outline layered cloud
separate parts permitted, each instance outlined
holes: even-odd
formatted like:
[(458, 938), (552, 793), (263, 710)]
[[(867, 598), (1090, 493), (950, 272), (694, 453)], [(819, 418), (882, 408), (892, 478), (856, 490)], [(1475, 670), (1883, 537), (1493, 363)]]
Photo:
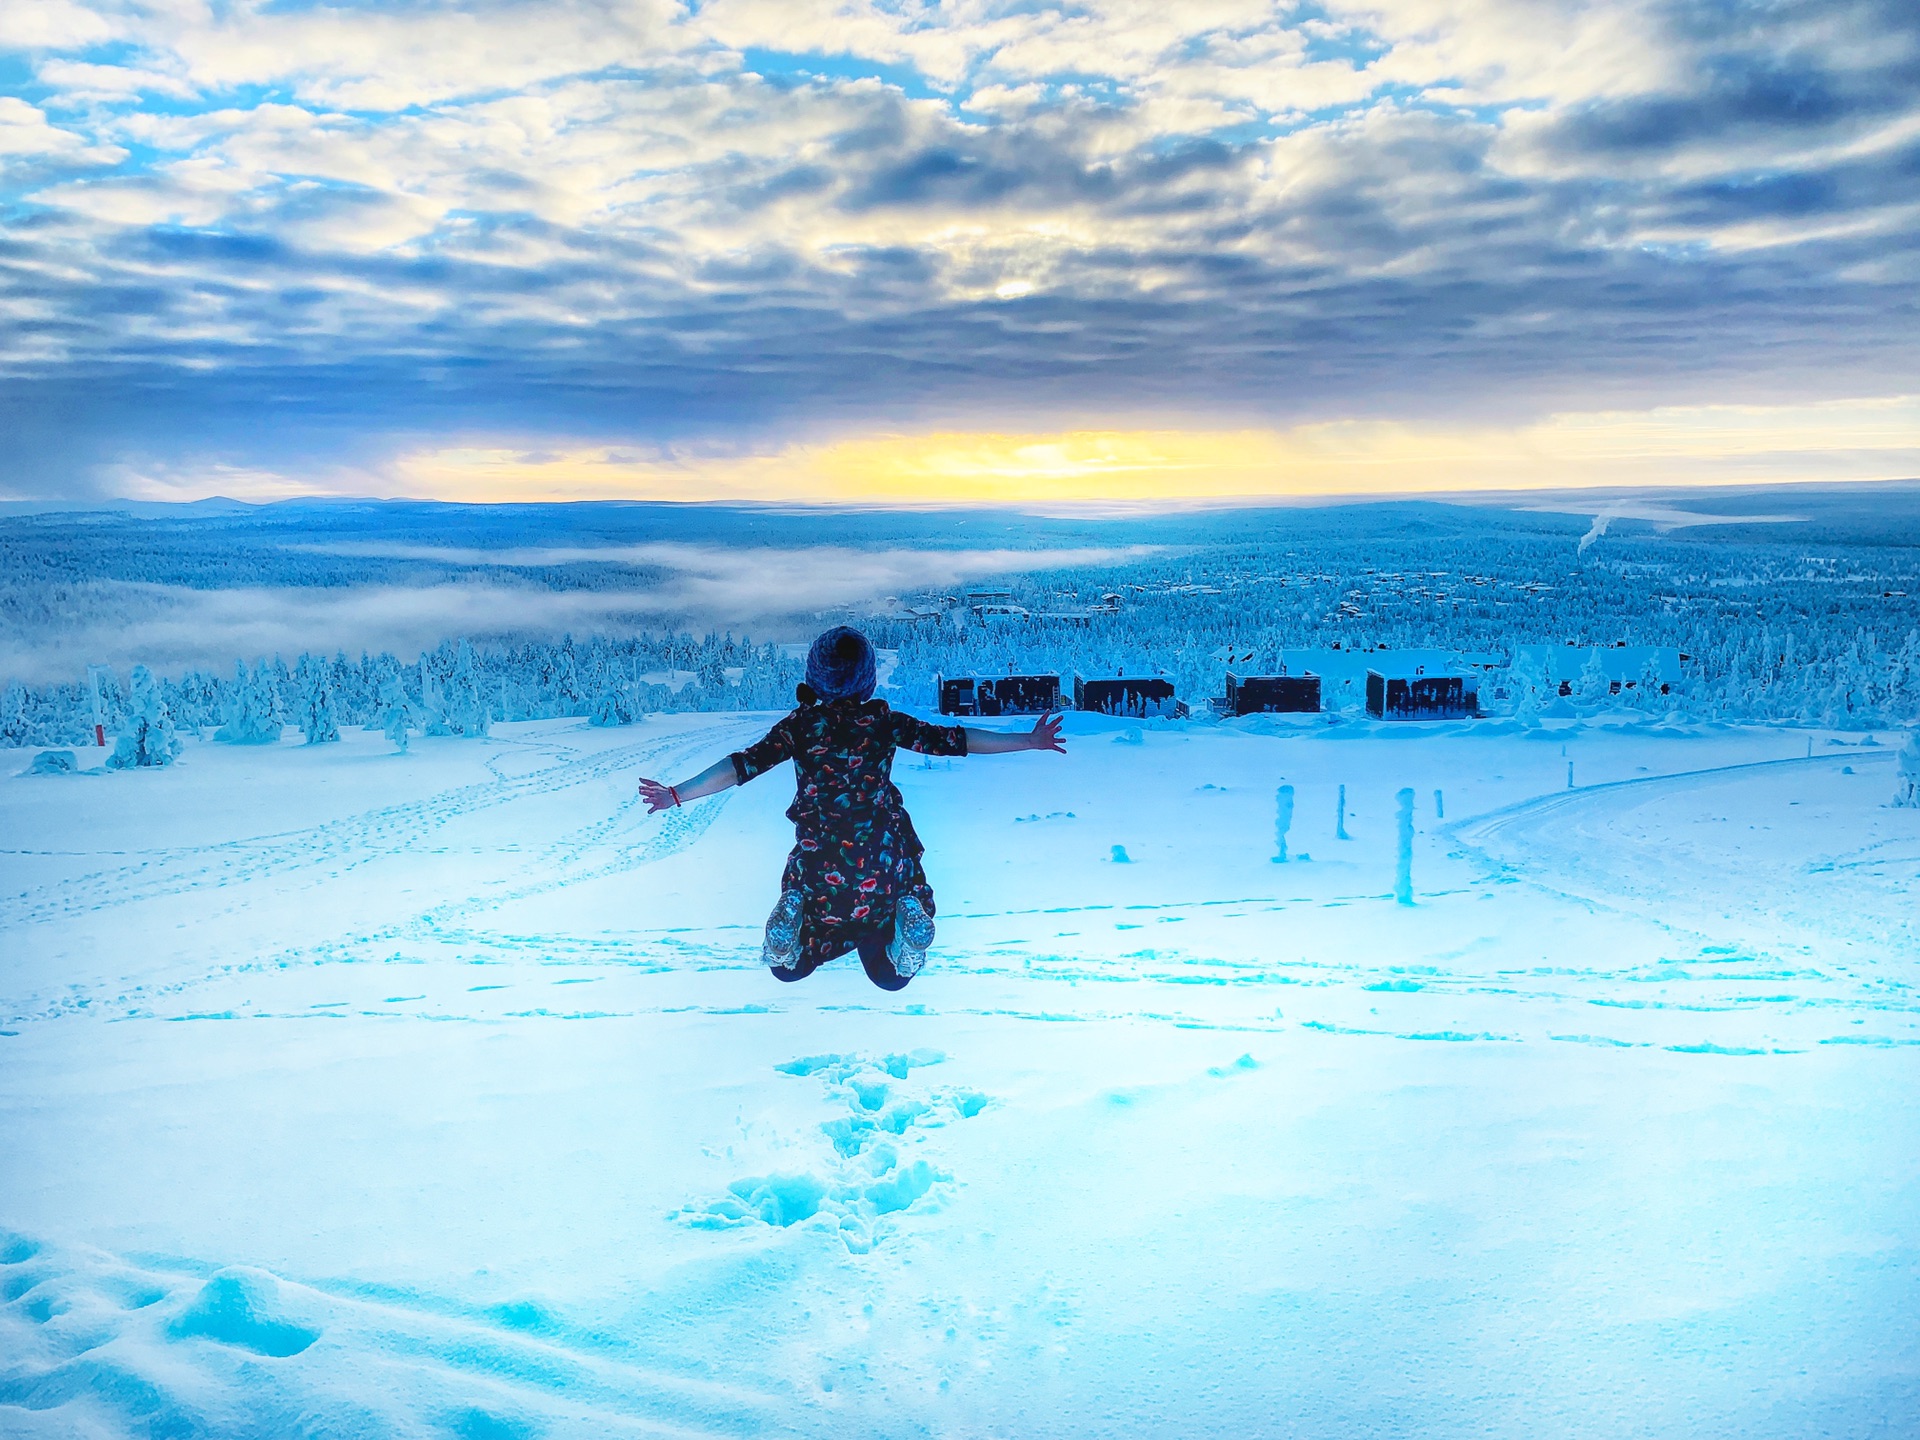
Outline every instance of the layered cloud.
[(450, 448), (484, 453), (547, 436), (573, 451), (745, 444), (766, 455), (876, 432), (1238, 431), (1345, 422), (1532, 424), (1544, 413), (1899, 394), (1915, 370), (1920, 202), (1920, 13), (1904, 0), (1620, 0), (1389, 0), (1307, 7), (1258, 1), (799, 5), (752, 0), (336, 6), (251, 0), (12, 0), (0, 21), (0, 258), (0, 420), (16, 438), (0, 488), (27, 495), (170, 466), (335, 474)]

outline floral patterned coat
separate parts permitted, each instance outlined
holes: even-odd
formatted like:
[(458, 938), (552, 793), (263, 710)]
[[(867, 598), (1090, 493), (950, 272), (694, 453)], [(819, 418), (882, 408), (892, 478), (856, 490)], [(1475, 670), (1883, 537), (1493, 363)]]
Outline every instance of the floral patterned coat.
[(849, 951), (863, 935), (891, 930), (897, 900), (912, 893), (931, 915), (936, 907), (920, 861), (923, 848), (889, 772), (896, 747), (937, 755), (966, 755), (967, 745), (963, 727), (932, 725), (891, 709), (883, 700), (842, 699), (800, 706), (776, 723), (764, 738), (730, 757), (741, 785), (789, 758), (795, 763), (796, 797), (787, 811), (798, 837), (782, 877), (782, 888), (797, 890), (803, 899), (796, 964), (823, 963)]

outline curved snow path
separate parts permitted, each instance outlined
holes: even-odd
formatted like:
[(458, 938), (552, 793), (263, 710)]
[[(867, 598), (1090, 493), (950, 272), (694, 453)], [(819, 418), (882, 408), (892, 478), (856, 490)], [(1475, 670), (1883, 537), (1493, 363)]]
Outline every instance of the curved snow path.
[(1842, 808), (1828, 804), (1835, 786), (1853, 781), (1883, 789), (1896, 752), (1886, 749), (1711, 767), (1607, 783), (1544, 796), (1456, 822), (1442, 832), (1505, 879), (1525, 881), (1561, 897), (1632, 913), (1668, 926), (1764, 946), (1823, 950), (1850, 944), (1918, 954), (1911, 888), (1920, 875), (1920, 837), (1901, 811)]

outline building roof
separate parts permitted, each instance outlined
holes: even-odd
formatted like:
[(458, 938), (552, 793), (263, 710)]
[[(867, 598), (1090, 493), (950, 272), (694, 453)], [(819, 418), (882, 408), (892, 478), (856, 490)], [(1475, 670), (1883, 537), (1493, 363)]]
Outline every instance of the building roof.
[(1423, 663), (1397, 663), (1389, 661), (1370, 665), (1367, 670), (1370, 675), (1377, 674), (1388, 680), (1403, 680), (1445, 678), (1456, 678), (1474, 686), (1478, 685), (1479, 676), (1453, 665), (1430, 666)]

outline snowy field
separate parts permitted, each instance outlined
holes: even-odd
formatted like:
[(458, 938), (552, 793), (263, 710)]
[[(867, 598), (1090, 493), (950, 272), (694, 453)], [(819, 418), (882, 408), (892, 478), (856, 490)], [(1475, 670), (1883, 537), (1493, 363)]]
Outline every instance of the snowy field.
[[(571, 719), (497, 725), (491, 739), (265, 747), (193, 743), (170, 771), (15, 778), (29, 754), (0, 754), (0, 1428), (7, 1436), (1901, 1436), (1920, 1432), (1920, 811), (1890, 809), (1894, 746), (1798, 730), (1597, 722), (1418, 727), (1069, 723), (1071, 754), (897, 763), (942, 908), (936, 954), (906, 992), (882, 994), (848, 960), (790, 987), (760, 969), (757, 943), (788, 843), (786, 773), (657, 819), (635, 802), (639, 775), (681, 778), (758, 733), (770, 716), (681, 715), (605, 730)], [(1414, 906), (1394, 903), (1394, 792), (1415, 790)], [(1288, 864), (1275, 864), (1275, 787), (1296, 787)]]

